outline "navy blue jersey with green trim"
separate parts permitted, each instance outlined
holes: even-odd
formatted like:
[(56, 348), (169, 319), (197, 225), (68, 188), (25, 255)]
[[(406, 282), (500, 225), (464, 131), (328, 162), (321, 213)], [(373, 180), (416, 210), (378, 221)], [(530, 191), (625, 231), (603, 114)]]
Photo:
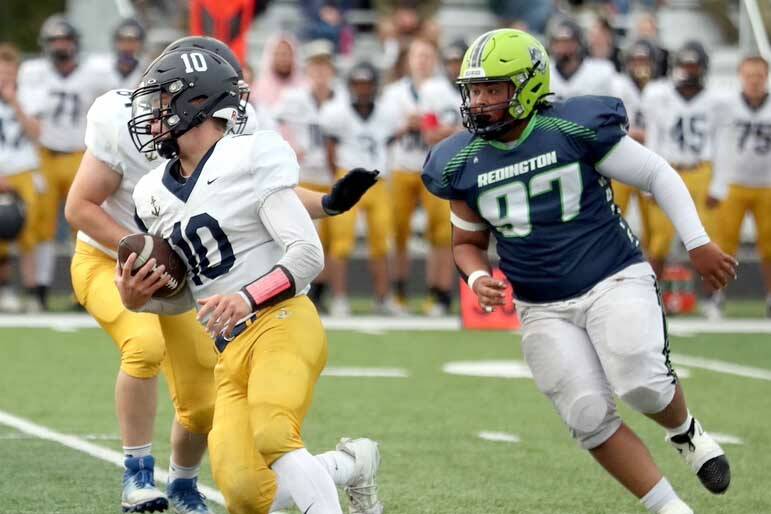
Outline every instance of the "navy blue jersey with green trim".
[(428, 155), (422, 175), (425, 185), (433, 194), (446, 199), (464, 200), (488, 225), (496, 239), (501, 269), (512, 284), (517, 297), (525, 301), (542, 303), (563, 300), (580, 295), (607, 277), (631, 264), (644, 261), (638, 242), (614, 203), (609, 180), (597, 172), (595, 166), (626, 133), (627, 119), (623, 103), (615, 97), (582, 96), (542, 107), (531, 119), (521, 138), (511, 146), (487, 141), (468, 133), (459, 133), (435, 146)]

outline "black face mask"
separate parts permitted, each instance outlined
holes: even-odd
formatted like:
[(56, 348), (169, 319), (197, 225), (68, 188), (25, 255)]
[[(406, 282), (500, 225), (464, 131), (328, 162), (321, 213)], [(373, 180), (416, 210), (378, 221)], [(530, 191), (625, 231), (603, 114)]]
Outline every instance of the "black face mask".
[(139, 61), (136, 57), (133, 52), (118, 52), (117, 57), (117, 65), (119, 68), (133, 70), (138, 65)]
[(156, 143), (155, 147), (158, 154), (162, 157), (166, 159), (171, 159), (175, 157), (179, 154), (179, 146), (176, 140), (170, 139), (165, 139)]
[(69, 50), (65, 49), (55, 49), (50, 52), (51, 58), (57, 63), (63, 63), (68, 61), (72, 59), (73, 55)]

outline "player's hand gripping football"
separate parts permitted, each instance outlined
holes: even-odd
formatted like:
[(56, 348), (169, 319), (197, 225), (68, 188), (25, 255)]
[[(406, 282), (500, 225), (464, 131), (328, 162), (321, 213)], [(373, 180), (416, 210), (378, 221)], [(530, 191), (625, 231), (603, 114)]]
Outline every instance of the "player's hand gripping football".
[(731, 279), (735, 279), (737, 275), (737, 269), (738, 263), (735, 258), (723, 252), (717, 244), (711, 242), (710, 243), (700, 246), (689, 251), (689, 256), (693, 265), (704, 281), (717, 290), (725, 287)]
[(164, 273), (166, 267), (162, 265), (155, 267), (156, 259), (152, 258), (133, 275), (131, 273), (138, 255), (133, 252), (127, 259), (122, 269), (119, 263), (116, 263), (116, 272), (115, 281), (123, 303), (128, 309), (135, 310), (144, 306), (156, 291), (165, 286), (172, 277)]
[(198, 300), (198, 303), (201, 307), (197, 316), (199, 321), (206, 319), (207, 314), (209, 316), (206, 329), (212, 337), (216, 337), (222, 334), (226, 337), (230, 337), (234, 328), (238, 321), (246, 317), (252, 312), (252, 308), (241, 294), (236, 293), (228, 295), (214, 295), (210, 297)]
[(351, 209), (361, 198), (366, 192), (370, 188), (376, 183), (379, 172), (378, 170), (369, 170), (361, 168), (354, 168), (336, 182), (329, 193), (323, 196), (322, 201), (322, 205), (324, 210), (328, 215), (333, 216), (343, 213)]
[(473, 291), (477, 296), (480, 305), (485, 312), (493, 312), (496, 306), (504, 304), (506, 284), (502, 281), (489, 276), (483, 276), (473, 281)]

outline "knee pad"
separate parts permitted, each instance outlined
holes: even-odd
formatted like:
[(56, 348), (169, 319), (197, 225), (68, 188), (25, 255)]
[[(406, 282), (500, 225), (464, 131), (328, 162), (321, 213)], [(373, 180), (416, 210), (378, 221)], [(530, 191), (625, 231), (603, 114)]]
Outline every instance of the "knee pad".
[(674, 383), (670, 382), (662, 387), (656, 387), (656, 384), (636, 386), (618, 395), (628, 405), (639, 412), (646, 414), (654, 414), (660, 412), (665, 409), (672, 400), (675, 388)]
[(211, 429), (213, 420), (214, 408), (213, 404), (207, 405), (196, 405), (185, 407), (175, 405), (177, 419), (182, 426), (192, 433), (201, 434), (207, 434)]
[(303, 447), (300, 437), (298, 424), (291, 413), (279, 407), (271, 405), (259, 405), (251, 408), (251, 418), (255, 448), (263, 457), (269, 466), (282, 455), (299, 448)]
[(609, 402), (601, 393), (591, 393), (576, 398), (567, 410), (565, 421), (570, 429), (572, 435), (584, 449), (592, 449), (603, 443), (614, 434), (622, 422)]
[(121, 370), (132, 377), (139, 378), (151, 378), (157, 376), (160, 371), (162, 362), (165, 357), (165, 347), (163, 339), (154, 332), (143, 334), (138, 334), (128, 339), (121, 347)]

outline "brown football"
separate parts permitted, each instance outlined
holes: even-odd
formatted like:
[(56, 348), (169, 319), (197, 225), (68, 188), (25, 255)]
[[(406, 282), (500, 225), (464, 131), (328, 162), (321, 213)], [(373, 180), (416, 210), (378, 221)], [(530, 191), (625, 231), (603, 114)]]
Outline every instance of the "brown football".
[(143, 233), (127, 235), (118, 244), (118, 260), (122, 268), (131, 253), (137, 253), (137, 258), (133, 266), (132, 275), (152, 258), (156, 258), (156, 266), (165, 265), (165, 272), (171, 276), (171, 280), (163, 287), (156, 291), (153, 296), (157, 298), (169, 298), (180, 292), (184, 288), (186, 277), (186, 266), (180, 257), (172, 248), (167, 241), (159, 237)]

